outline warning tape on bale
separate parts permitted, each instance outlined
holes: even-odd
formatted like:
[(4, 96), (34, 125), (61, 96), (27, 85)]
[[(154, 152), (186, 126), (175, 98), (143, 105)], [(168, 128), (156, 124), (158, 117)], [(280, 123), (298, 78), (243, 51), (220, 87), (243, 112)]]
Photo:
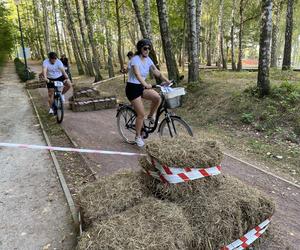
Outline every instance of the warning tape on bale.
[(226, 246), (221, 248), (221, 250), (240, 250), (245, 249), (248, 247), (264, 233), (268, 227), (271, 221), (271, 218), (269, 218), (247, 233), (239, 239), (230, 244)]
[(60, 151), (71, 152), (88, 153), (101, 154), (114, 155), (133, 156), (142, 156), (145, 154), (133, 153), (129, 152), (109, 151), (103, 150), (89, 149), (73, 148), (63, 147), (45, 146), (39, 145), (23, 144), (5, 143), (1, 143), (0, 141), (0, 147), (17, 148), (24, 149), (43, 150)]
[(160, 162), (156, 160), (156, 159), (152, 157), (151, 159), (152, 161), (152, 165), (159, 171), (152, 171), (146, 170), (146, 173), (151, 176), (157, 179), (160, 179), (162, 182), (167, 183), (173, 184), (185, 182), (193, 180), (211, 176), (217, 175), (221, 173), (221, 166), (210, 167), (206, 168), (189, 168), (191, 167), (180, 168), (170, 167), (166, 165), (158, 163)]

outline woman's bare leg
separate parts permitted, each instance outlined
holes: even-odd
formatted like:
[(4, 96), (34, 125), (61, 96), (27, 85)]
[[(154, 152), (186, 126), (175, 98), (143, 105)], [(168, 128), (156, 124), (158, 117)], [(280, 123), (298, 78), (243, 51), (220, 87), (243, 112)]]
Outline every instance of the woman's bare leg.
[(134, 109), (135, 110), (137, 114), (136, 123), (136, 136), (141, 136), (141, 132), (143, 125), (144, 118), (145, 114), (143, 102), (141, 97), (139, 97), (130, 102), (133, 105)]
[(155, 90), (151, 89), (145, 89), (143, 93), (143, 98), (151, 101), (151, 106), (150, 111), (148, 116), (151, 117), (155, 114), (161, 102), (161, 98), (160, 96)]

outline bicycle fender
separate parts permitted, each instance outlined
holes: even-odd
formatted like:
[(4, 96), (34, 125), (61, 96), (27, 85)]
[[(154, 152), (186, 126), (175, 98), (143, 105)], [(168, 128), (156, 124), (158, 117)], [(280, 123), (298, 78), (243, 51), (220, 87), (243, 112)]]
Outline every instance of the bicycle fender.
[[(161, 127), (164, 122), (167, 118), (164, 118), (161, 122), (158, 129), (158, 134), (161, 130)], [(175, 115), (171, 115), (170, 118), (173, 118), (171, 117), (181, 119), (183, 119), (179, 116)]]
[(117, 110), (116, 118), (118, 116), (121, 111), (121, 110), (128, 109), (132, 110), (135, 114), (136, 113), (132, 106), (129, 104), (120, 104)]

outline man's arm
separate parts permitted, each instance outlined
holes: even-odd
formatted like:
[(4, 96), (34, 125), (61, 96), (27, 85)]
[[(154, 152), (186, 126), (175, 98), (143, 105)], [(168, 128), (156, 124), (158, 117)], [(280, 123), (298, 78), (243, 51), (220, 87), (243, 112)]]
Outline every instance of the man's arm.
[(43, 74), (44, 79), (48, 82), (49, 81), (47, 77), (47, 67), (43, 66), (42, 74)]
[(61, 67), (59, 68), (66, 79), (69, 79), (69, 77), (66, 72), (64, 67)]

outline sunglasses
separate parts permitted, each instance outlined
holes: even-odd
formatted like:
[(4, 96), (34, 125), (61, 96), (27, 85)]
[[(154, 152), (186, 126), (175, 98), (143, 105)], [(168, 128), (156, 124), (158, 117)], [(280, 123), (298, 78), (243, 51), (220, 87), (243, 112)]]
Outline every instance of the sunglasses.
[(147, 51), (148, 49), (150, 52), (151, 48), (149, 47), (143, 47), (143, 50)]

